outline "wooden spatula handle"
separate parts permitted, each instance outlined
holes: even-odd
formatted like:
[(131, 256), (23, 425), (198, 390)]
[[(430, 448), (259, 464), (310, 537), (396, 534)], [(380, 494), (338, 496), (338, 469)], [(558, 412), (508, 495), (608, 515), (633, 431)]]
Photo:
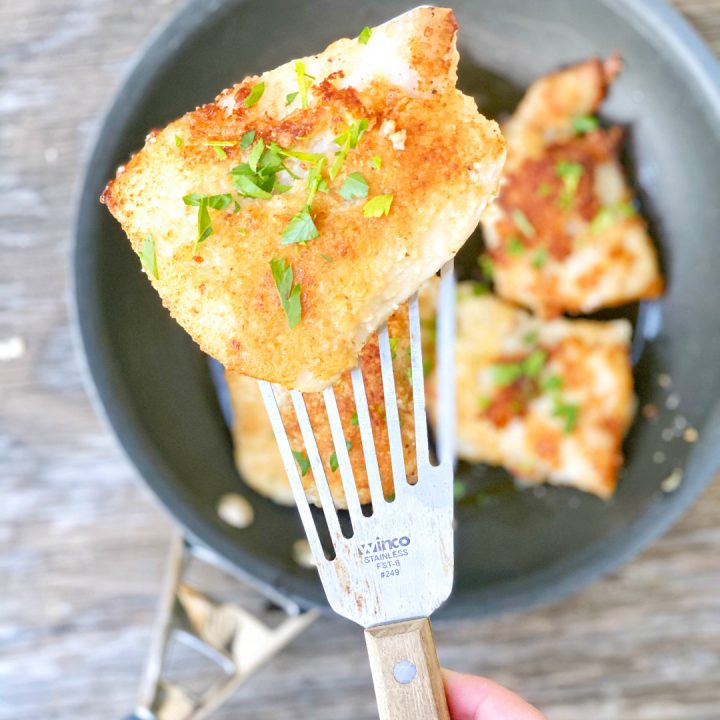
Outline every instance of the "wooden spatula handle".
[(381, 720), (450, 720), (442, 678), (429, 619), (424, 618), (374, 627), (366, 630), (365, 635), (376, 696)]

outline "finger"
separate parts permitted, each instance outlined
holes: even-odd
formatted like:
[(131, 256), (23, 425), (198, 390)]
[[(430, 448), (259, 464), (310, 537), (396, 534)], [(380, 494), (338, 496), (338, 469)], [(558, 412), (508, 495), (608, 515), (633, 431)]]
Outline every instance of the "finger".
[(445, 688), (452, 720), (545, 720), (544, 716), (536, 709), (514, 693), (487, 679), (443, 669)]

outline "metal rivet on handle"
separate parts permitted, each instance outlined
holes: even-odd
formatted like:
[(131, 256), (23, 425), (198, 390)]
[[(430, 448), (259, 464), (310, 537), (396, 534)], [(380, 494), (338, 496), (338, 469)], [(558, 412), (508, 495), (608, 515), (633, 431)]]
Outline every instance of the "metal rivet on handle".
[(396, 663), (393, 670), (393, 674), (396, 681), (401, 684), (408, 684), (415, 679), (417, 672), (416, 666), (411, 661), (403, 660)]

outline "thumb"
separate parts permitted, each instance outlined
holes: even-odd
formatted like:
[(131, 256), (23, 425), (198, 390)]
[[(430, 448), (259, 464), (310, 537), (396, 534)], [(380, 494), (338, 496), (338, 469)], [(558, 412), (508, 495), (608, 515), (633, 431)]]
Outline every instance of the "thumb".
[(443, 670), (446, 694), (452, 720), (545, 720), (542, 714), (516, 694), (485, 678)]

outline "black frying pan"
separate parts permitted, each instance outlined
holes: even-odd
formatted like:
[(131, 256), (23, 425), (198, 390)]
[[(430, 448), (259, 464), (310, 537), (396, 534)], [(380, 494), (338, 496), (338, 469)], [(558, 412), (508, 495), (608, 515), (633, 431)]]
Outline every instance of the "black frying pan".
[[(718, 377), (720, 363), (720, 70), (706, 49), (678, 16), (655, 0), (484, 0), (453, 3), (460, 25), (460, 87), (476, 96), (482, 110), (494, 116), (512, 109), (524, 87), (538, 75), (572, 61), (621, 49), (628, 65), (603, 109), (605, 119), (630, 125), (627, 161), (634, 168), (641, 199), (659, 244), (669, 287), (662, 301), (621, 310), (635, 321), (636, 384), (641, 408), (651, 404), (659, 411), (652, 421), (639, 414), (626, 442), (627, 463), (614, 501), (607, 503), (569, 489), (516, 490), (501, 470), (464, 466), (459, 470), (473, 500), (458, 505), (456, 588), (444, 614), (477, 615), (554, 598), (577, 588), (620, 564), (668, 527), (690, 503), (720, 464), (720, 413)], [(258, 0), (217, 0), (192, 4), (181, 11), (147, 47), (109, 111), (90, 160), (80, 202), (74, 263), (78, 318), (95, 389), (117, 435), (148, 484), (188, 532), (266, 588), (271, 588), (305, 606), (326, 604), (316, 573), (294, 563), (290, 547), (303, 534), (294, 510), (279, 507), (251, 492), (235, 474), (230, 438), (209, 373), (207, 359), (163, 309), (117, 223), (97, 199), (116, 167), (142, 145), (146, 133), (212, 97), (244, 76), (321, 49), (336, 37), (354, 35), (409, 8), (412, 3), (392, 0), (366, 2)], [(227, 492), (243, 493), (255, 508), (255, 523), (242, 531), (224, 523), (217, 514), (218, 500)], [(683, 479), (674, 491), (662, 481), (678, 469)], [(681, 436), (687, 425), (699, 431), (699, 441), (690, 444)]]

